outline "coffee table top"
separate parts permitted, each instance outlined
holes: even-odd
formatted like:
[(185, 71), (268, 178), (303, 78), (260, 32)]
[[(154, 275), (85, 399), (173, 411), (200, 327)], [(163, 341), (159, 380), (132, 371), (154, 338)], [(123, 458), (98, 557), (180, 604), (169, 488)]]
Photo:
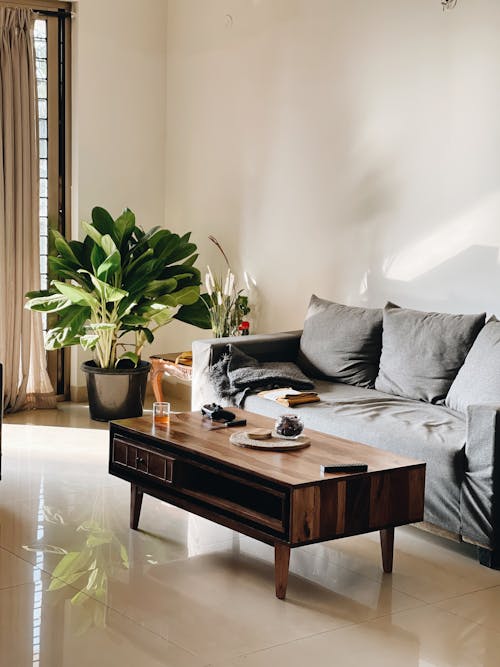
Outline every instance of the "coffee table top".
[[(170, 426), (153, 426), (152, 415), (111, 422), (132, 432), (142, 434), (155, 441), (158, 446), (171, 444), (188, 453), (201, 455), (209, 459), (251, 472), (269, 480), (293, 486), (300, 486), (355, 475), (362, 477), (378, 471), (384, 471), (403, 468), (417, 468), (424, 467), (425, 463), (386, 451), (308, 429), (303, 432), (311, 439), (311, 446), (302, 450), (287, 452), (261, 451), (241, 448), (231, 444), (229, 440), (231, 433), (253, 427), (272, 428), (274, 423), (272, 419), (241, 410), (232, 409), (236, 414), (238, 419), (247, 418), (247, 427), (212, 430), (206, 427), (207, 421), (197, 412), (182, 413), (171, 415)], [(348, 463), (356, 461), (368, 464), (368, 473), (321, 473), (320, 464)]]

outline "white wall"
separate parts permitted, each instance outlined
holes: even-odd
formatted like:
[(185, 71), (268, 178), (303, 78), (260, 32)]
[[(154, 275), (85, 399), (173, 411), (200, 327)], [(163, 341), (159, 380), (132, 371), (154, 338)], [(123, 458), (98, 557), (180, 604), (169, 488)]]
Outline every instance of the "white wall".
[(221, 240), (240, 269), (247, 269), (257, 279), (261, 295), (260, 331), (300, 328), (311, 292), (352, 304), (382, 305), (389, 299), (404, 306), (449, 311), (500, 311), (500, 83), (500, 2), (496, 0), (460, 0), (455, 10), (444, 13), (438, 0), (168, 0), (166, 201), (168, 226), (191, 230), (201, 243), (203, 263), (217, 259), (205, 240), (210, 232)]
[[(127, 206), (135, 212), (139, 223), (146, 228), (165, 222), (165, 130), (166, 107), (166, 2), (162, 0), (82, 0), (76, 4), (76, 16), (73, 22), (73, 198), (73, 237), (79, 236), (79, 221), (89, 219), (92, 206), (102, 205), (116, 216)], [(86, 356), (75, 348), (72, 352), (72, 394), (78, 396), (75, 388), (86, 384), (78, 366)]]
[[(439, 0), (120, 0), (81, 0), (77, 4), (74, 51), (74, 229), (98, 202), (117, 214), (125, 205), (133, 209), (144, 227), (162, 223), (177, 232), (191, 231), (201, 250), (200, 263), (224, 267), (206, 235), (219, 237), (238, 270), (246, 269), (257, 279), (260, 292), (260, 332), (300, 327), (311, 292), (352, 304), (382, 305), (387, 299), (421, 309), (500, 312), (500, 273), (498, 265), (500, 238), (500, 2), (496, 0), (459, 0), (456, 10), (443, 13)], [(162, 331), (149, 353), (187, 348), (203, 332), (176, 322)], [(73, 385), (84, 385), (76, 371), (83, 355), (73, 353)]]

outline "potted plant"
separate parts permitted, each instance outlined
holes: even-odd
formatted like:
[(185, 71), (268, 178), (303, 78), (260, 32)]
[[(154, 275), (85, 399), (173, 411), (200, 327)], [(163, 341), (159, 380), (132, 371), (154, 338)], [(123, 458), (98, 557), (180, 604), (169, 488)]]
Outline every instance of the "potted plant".
[(136, 225), (134, 213), (127, 208), (116, 220), (102, 207), (92, 209), (92, 223), (82, 222), (86, 235), (82, 242), (75, 240), (68, 241), (57, 231), (51, 229), (51, 242), (55, 252), (48, 259), (52, 280), (48, 290), (29, 292), (26, 308), (57, 316), (55, 323), (45, 333), (45, 348), (50, 351), (79, 343), (84, 350), (93, 350), (94, 360), (82, 363), (82, 370), (86, 373), (90, 413), (93, 419), (104, 421), (141, 415), (145, 390), (150, 364), (140, 359), (144, 345), (153, 341), (156, 330), (176, 319), (204, 328), (211, 328), (206, 308), (200, 298), (200, 272), (194, 265), (198, 256), (188, 233), (182, 236), (157, 227), (145, 232)]

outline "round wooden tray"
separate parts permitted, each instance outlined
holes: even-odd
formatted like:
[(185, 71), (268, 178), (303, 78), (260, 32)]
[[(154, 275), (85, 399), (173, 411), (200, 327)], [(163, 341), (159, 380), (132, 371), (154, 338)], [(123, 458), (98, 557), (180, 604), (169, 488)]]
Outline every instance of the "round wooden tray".
[(231, 434), (230, 439), (231, 443), (238, 446), (262, 450), (285, 451), (289, 451), (301, 449), (310, 446), (310, 439), (304, 436), (299, 436), (294, 439), (286, 439), (273, 436), (273, 437), (263, 440), (252, 439), (244, 432), (238, 432)]

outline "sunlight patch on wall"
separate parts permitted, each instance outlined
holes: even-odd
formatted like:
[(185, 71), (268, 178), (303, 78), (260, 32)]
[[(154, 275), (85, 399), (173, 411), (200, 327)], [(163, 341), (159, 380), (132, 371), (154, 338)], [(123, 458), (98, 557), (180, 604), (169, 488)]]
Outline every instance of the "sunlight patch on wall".
[(470, 209), (455, 220), (437, 225), (436, 231), (425, 238), (406, 247), (392, 258), (386, 259), (383, 265), (383, 273), (387, 279), (408, 282), (416, 279), (434, 269), (464, 251), (472, 245), (480, 245), (499, 248), (500, 254), (500, 227), (498, 223), (500, 216), (500, 192), (496, 192), (484, 198), (478, 205)]

